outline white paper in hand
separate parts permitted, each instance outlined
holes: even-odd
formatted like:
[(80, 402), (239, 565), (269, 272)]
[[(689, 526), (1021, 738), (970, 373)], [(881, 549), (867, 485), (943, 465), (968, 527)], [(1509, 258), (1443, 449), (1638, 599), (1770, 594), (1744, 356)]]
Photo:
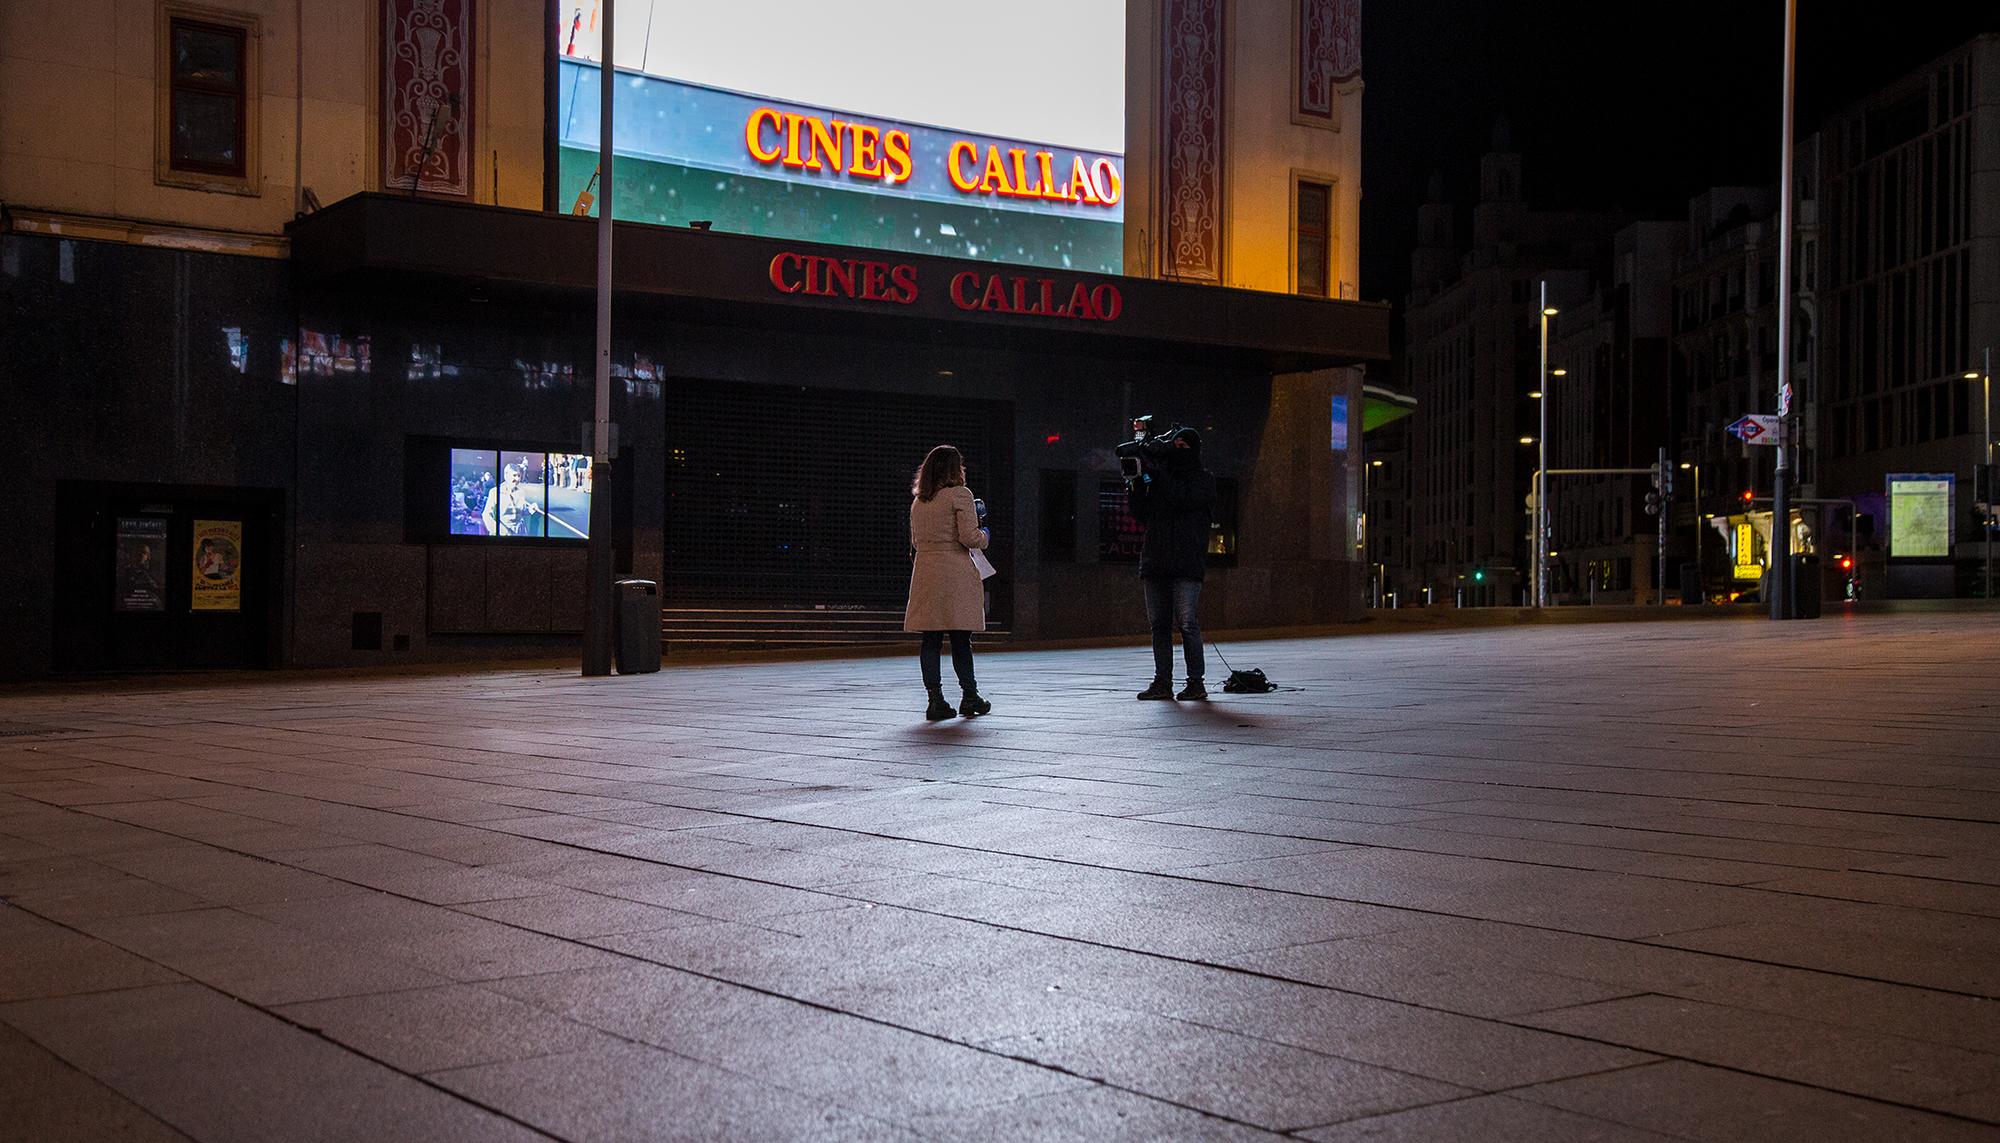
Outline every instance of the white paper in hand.
[(996, 574), (996, 570), (981, 550), (971, 548), (970, 553), (971, 560), (981, 579), (983, 580)]

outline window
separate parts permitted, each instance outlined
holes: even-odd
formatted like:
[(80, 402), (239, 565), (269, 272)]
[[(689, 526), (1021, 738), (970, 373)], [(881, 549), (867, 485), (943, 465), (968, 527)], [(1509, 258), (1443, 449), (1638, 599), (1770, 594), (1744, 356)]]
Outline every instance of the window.
[(162, 5), (159, 18), (156, 180), (167, 184), (238, 193), (257, 193), (257, 82), (255, 52), (257, 29), (255, 17), (177, 4)]
[(1300, 294), (1323, 297), (1329, 296), (1332, 187), (1326, 183), (1301, 180), (1296, 183), (1296, 223), (1295, 227), (1296, 267), (1295, 291)]

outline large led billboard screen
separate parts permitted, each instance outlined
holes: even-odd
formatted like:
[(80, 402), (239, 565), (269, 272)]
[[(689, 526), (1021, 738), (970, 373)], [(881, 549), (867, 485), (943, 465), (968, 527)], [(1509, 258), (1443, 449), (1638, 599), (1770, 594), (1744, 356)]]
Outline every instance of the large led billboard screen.
[[(837, 244), (1110, 273), (1121, 271), (1124, 188), (1124, 0), (1013, 0), (1001, 5), (949, 0), (619, 0), (616, 11), (615, 213), (617, 218), (679, 226), (706, 220), (716, 229)], [(599, 136), (600, 2), (568, 0), (556, 28), (558, 199), (567, 210), (594, 194)]]

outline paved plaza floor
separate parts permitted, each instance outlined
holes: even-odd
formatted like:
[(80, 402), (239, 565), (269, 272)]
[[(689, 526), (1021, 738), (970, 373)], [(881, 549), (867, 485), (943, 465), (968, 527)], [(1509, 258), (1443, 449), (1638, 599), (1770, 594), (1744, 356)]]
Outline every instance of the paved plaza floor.
[(652, 676), (582, 680), (570, 669), (120, 682), (0, 691), (0, 1139), (13, 1140), (1366, 1140), (1994, 1140), (2000, 1112), (2000, 614), (1536, 627), (1238, 644), (1226, 650), (1287, 689), (1189, 704), (1133, 702), (1150, 664), (1136, 648), (990, 653), (978, 663), (993, 715), (926, 725), (913, 658), (680, 666)]

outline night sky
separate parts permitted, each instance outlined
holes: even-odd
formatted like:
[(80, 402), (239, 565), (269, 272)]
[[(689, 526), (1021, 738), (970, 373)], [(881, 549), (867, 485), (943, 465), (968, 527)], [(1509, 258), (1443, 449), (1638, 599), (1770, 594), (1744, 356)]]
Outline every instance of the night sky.
[[(1683, 215), (1686, 199), (1711, 185), (1776, 185), (1784, 0), (1698, 0), (1645, 4), (1598, 0), (1365, 0), (1362, 297), (1402, 301), (1418, 206), (1434, 170), (1444, 175), (1447, 198), (1464, 209), (1476, 189), (1476, 166), (1499, 116), (1507, 117), (1515, 149), (1524, 155), (1527, 199), (1536, 206), (1619, 206), (1668, 218)], [(1915, 0), (1883, 4), (1844, 0), (1800, 0), (1798, 22), (1798, 127), (1804, 135), (1825, 115), (1983, 30), (2000, 30), (2000, 4)]]

